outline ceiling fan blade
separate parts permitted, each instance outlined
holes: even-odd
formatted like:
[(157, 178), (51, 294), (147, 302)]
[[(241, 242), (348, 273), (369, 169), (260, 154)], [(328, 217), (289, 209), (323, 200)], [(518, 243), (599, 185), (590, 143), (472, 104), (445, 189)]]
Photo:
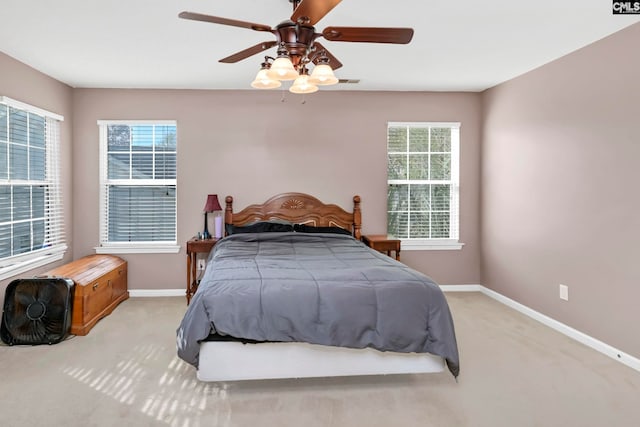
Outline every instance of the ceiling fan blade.
[(207, 22), (225, 25), (233, 26), (251, 29), (257, 31), (273, 32), (272, 31), (271, 27), (266, 25), (230, 19), (214, 16), (191, 12), (183, 11), (178, 16), (184, 19)]
[[(335, 70), (343, 66), (343, 64), (330, 52), (323, 46), (319, 43), (315, 41), (314, 45), (316, 49), (316, 52), (324, 51), (327, 58), (329, 58), (329, 66), (334, 70)], [(316, 65), (319, 61), (321, 57), (316, 57), (313, 61)]]
[(414, 32), (412, 28), (386, 28), (364, 27), (326, 27), (322, 33), (325, 39), (332, 41), (353, 42), (387, 43), (400, 44), (406, 44), (411, 41)]
[(219, 62), (224, 63), (235, 63), (254, 55), (270, 48), (277, 45), (277, 41), (270, 41), (268, 42), (263, 42), (251, 47), (219, 60)]
[(303, 0), (295, 9), (291, 17), (291, 21), (302, 24), (315, 25), (320, 20), (338, 4), (343, 0)]

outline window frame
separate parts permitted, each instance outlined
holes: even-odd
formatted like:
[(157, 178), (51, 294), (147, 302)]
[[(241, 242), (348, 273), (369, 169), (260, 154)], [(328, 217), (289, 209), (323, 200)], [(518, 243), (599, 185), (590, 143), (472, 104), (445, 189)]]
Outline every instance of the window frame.
[[(108, 126), (113, 125), (136, 126), (160, 126), (164, 125), (177, 126), (177, 120), (98, 120), (99, 131), (100, 179), (100, 215), (99, 224), (100, 228), (99, 245), (93, 249), (99, 254), (172, 253), (179, 253), (180, 247), (177, 242), (177, 226), (178, 222), (177, 211), (177, 140), (176, 144), (176, 178), (172, 179), (108, 179)], [(108, 241), (108, 189), (109, 185), (133, 186), (138, 186), (174, 186), (176, 192), (175, 221), (175, 232), (176, 240), (152, 242), (153, 241), (113, 242)]]
[[(449, 205), (449, 225), (453, 228), (450, 232), (450, 238), (400, 238), (403, 250), (460, 250), (465, 245), (459, 240), (460, 226), (460, 147), (461, 122), (387, 122), (387, 172), (389, 165), (389, 155), (396, 152), (389, 152), (389, 129), (393, 127), (404, 127), (408, 130), (412, 128), (449, 128), (458, 134), (451, 139), (451, 172), (450, 183), (451, 187)], [(442, 180), (392, 179), (387, 175), (387, 231), (388, 229), (388, 198), (389, 184), (442, 184)], [(407, 148), (406, 155), (410, 153)]]
[[(0, 96), (0, 104), (7, 106), (7, 114), (11, 108), (42, 117), (44, 121), (43, 133), (45, 158), (43, 179), (12, 180), (8, 177), (5, 182), (10, 186), (46, 186), (44, 203), (45, 215), (45, 244), (50, 237), (49, 245), (41, 248), (6, 257), (0, 258), (0, 280), (8, 279), (17, 275), (62, 259), (67, 249), (65, 237), (64, 214), (63, 210), (60, 160), (61, 144), (60, 123), (64, 121), (63, 116), (5, 96)], [(7, 144), (10, 144), (9, 135), (7, 135)], [(10, 162), (9, 157), (6, 162)], [(32, 201), (30, 197), (30, 206)]]

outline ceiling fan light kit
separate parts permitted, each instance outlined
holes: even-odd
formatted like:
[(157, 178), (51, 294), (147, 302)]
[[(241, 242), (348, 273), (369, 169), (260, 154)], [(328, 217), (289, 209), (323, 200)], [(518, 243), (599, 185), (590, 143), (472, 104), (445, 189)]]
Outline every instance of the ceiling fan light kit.
[(283, 84), (278, 80), (272, 79), (268, 74), (268, 66), (260, 70), (251, 84), (252, 87), (258, 89), (272, 89), (280, 87)]
[[(409, 43), (413, 36), (413, 28), (341, 27), (329, 27), (319, 34), (315, 30), (314, 25), (342, 1), (340, 0), (288, 0), (293, 6), (292, 17), (273, 28), (265, 25), (185, 11), (179, 14), (180, 18), (244, 28), (262, 32), (270, 32), (275, 35), (276, 41), (263, 42), (219, 60), (224, 63), (235, 63), (278, 45), (277, 58), (267, 56), (251, 86), (258, 89), (273, 89), (281, 86), (281, 81), (295, 80), (289, 92), (303, 94), (316, 92), (319, 86), (333, 85), (339, 82), (333, 72), (343, 64), (315, 39), (322, 37), (329, 41), (404, 44)], [(313, 72), (309, 75), (307, 66), (314, 64)]]
[(294, 82), (289, 91), (296, 94), (307, 94), (316, 92), (318, 89), (317, 85), (310, 82), (310, 77), (306, 68), (303, 68), (300, 75)]
[(337, 84), (339, 81), (333, 72), (332, 68), (326, 63), (320, 63), (315, 66), (311, 75), (309, 81), (313, 84), (321, 86), (332, 85)]
[[(271, 68), (267, 71), (267, 75), (274, 80), (285, 81), (295, 80), (299, 75), (287, 53), (287, 51), (284, 47), (278, 50), (278, 56), (270, 67)], [(267, 60), (269, 59), (267, 56)]]

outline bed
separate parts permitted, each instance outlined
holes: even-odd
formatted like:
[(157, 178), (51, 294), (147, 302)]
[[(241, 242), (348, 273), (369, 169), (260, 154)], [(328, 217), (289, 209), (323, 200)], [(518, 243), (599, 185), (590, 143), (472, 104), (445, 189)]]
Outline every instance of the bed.
[(353, 210), (349, 212), (336, 205), (323, 203), (314, 197), (301, 193), (284, 193), (234, 213), (232, 196), (225, 199), (225, 237), (219, 241), (209, 255), (204, 276), (177, 330), (177, 355), (197, 368), (197, 378), (203, 381), (226, 381), (258, 379), (442, 372), (446, 366), (456, 379), (459, 372), (459, 361), (453, 321), (444, 294), (430, 278), (383, 254), (366, 247), (361, 241), (360, 196), (353, 197)]

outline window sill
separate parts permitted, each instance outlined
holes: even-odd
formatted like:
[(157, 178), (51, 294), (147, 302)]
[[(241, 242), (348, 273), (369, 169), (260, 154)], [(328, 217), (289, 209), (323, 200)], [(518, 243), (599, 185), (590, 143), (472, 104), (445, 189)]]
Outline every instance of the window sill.
[(464, 244), (456, 240), (452, 240), (444, 239), (441, 240), (435, 239), (415, 240), (413, 239), (401, 239), (401, 247), (403, 251), (408, 250), (408, 251), (417, 250), (461, 250)]
[[(64, 250), (62, 251), (45, 255), (16, 263), (12, 265), (0, 268), (0, 280), (8, 279), (31, 270), (62, 259), (64, 255)], [(65, 245), (64, 249), (67, 249)]]
[(141, 254), (164, 253), (178, 253), (180, 250), (180, 246), (173, 244), (140, 244), (135, 243), (131, 244), (110, 244), (97, 247), (94, 248), (97, 254)]

